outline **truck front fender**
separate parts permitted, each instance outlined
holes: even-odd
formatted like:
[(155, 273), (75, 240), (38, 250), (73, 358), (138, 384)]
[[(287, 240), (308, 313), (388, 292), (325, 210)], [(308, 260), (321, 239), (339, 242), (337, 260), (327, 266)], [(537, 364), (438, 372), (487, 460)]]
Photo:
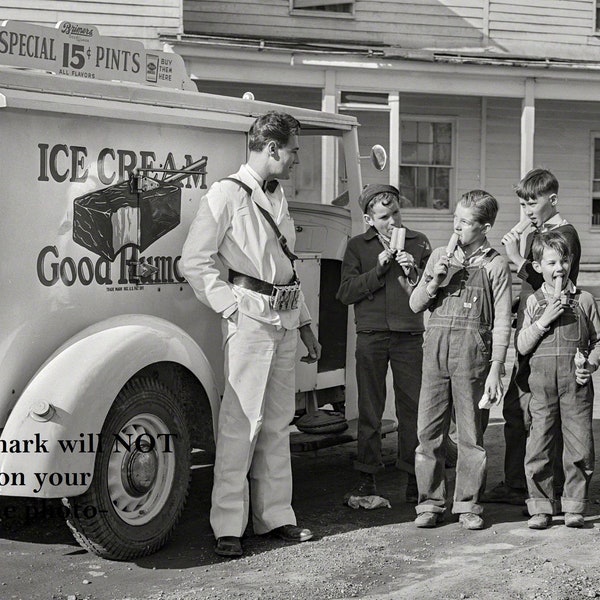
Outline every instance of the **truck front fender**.
[[(195, 375), (205, 389), (216, 422), (220, 397), (213, 372), (203, 351), (185, 331), (168, 321), (148, 315), (122, 315), (98, 323), (82, 331), (62, 345), (44, 364), (33, 377), (15, 405), (0, 436), (0, 494), (10, 496), (28, 496), (44, 498), (76, 496), (86, 491), (92, 478), (98, 439), (107, 414), (120, 390), (133, 375), (149, 365), (166, 361), (182, 365)], [(65, 451), (58, 440), (75, 440), (72, 451)]]

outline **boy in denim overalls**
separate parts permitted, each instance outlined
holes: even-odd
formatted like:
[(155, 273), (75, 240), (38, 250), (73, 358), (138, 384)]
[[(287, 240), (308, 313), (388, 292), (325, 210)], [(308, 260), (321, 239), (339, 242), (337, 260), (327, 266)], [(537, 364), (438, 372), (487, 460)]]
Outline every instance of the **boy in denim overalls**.
[(510, 337), (511, 299), (511, 276), (507, 261), (489, 245), (486, 234), (494, 224), (498, 209), (497, 201), (485, 191), (475, 190), (463, 195), (455, 210), (453, 231), (459, 236), (457, 249), (436, 248), (430, 257), (423, 277), (410, 298), (410, 306), (417, 313), (429, 308), (431, 315), (426, 326), (422, 380), (418, 416), (418, 442), (415, 459), (415, 468), (419, 494), (415, 524), (419, 527), (433, 527), (442, 520), (446, 501), (445, 458), (444, 445), (454, 407), (458, 438), (458, 456), (452, 513), (458, 513), (461, 524), (468, 529), (483, 528), (482, 507), (479, 502), (485, 483), (487, 455), (483, 445), (482, 412), (477, 405), (485, 392), (492, 399), (499, 399), (502, 393), (501, 378)]
[[(558, 203), (559, 181), (549, 170), (537, 168), (530, 171), (521, 180), (515, 190), (524, 216), (528, 218), (534, 230), (526, 236), (523, 255), (521, 252), (521, 234), (513, 228), (501, 238), (507, 257), (516, 267), (516, 274), (521, 282), (516, 311), (515, 344), (523, 322), (523, 317), (528, 297), (541, 287), (544, 278), (532, 266), (531, 246), (534, 238), (540, 233), (551, 230), (561, 232), (567, 240), (572, 258), (569, 279), (576, 285), (581, 253), (581, 247), (577, 231), (559, 212)], [(528, 382), (529, 366), (525, 357), (517, 353), (509, 385), (503, 400), (505, 452), (504, 463), (504, 480), (484, 495), (483, 501), (524, 505), (527, 497), (524, 464), (526, 442), (529, 426), (529, 412), (527, 407), (530, 397)], [(555, 481), (556, 492), (560, 494), (563, 484), (562, 469), (557, 466)]]
[[(526, 445), (525, 471), (529, 496), (527, 504), (530, 515), (528, 526), (533, 529), (545, 529), (550, 525), (555, 509), (553, 466), (558, 434), (561, 430), (564, 442), (562, 457), (565, 481), (561, 504), (566, 526), (579, 528), (584, 526), (583, 513), (586, 507), (588, 490), (594, 466), (594, 452), (592, 428), (592, 414), (594, 393), (591, 375), (600, 364), (600, 316), (594, 298), (590, 293), (577, 289), (568, 277), (573, 258), (566, 237), (558, 232), (549, 232), (538, 235), (532, 244), (533, 266), (544, 277), (544, 285), (527, 299), (523, 325), (517, 340), (517, 347), (520, 353), (529, 356), (530, 371), (529, 386), (532, 394), (529, 405), (531, 426)], [(580, 366), (575, 365), (575, 356), (580, 353)]]

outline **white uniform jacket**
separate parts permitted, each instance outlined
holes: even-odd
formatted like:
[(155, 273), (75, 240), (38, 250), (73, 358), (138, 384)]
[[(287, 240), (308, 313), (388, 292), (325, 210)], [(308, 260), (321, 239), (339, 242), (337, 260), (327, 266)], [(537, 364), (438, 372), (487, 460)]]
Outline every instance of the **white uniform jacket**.
[(226, 268), (270, 283), (287, 284), (293, 278), (293, 269), (290, 261), (283, 251), (272, 228), (257, 208), (257, 204), (269, 211), (292, 251), (295, 243), (295, 229), (281, 185), (272, 193), (273, 203), (278, 208), (275, 212), (271, 202), (248, 166), (244, 165), (231, 177), (241, 180), (253, 190), (251, 199), (243, 188), (230, 181), (215, 181), (201, 201), (182, 251), (181, 270), (198, 298), (218, 313), (228, 316), (236, 309), (260, 321), (289, 329), (310, 323), (310, 316), (302, 295), (298, 310), (275, 311), (270, 307), (268, 296), (231, 284), (223, 278), (215, 263), (217, 255)]

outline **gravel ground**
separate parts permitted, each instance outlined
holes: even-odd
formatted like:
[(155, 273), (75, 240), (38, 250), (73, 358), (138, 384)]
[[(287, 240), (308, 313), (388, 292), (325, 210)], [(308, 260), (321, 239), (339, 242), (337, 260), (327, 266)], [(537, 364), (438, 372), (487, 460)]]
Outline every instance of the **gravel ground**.
[[(575, 600), (600, 597), (600, 467), (593, 482), (585, 529), (566, 529), (560, 516), (554, 518), (553, 526), (545, 531), (528, 530), (521, 506), (486, 505), (486, 528), (481, 531), (463, 531), (452, 514), (437, 529), (425, 530), (413, 527), (414, 505), (404, 503), (404, 482), (399, 472), (389, 466), (377, 480), (381, 493), (391, 501), (392, 509), (354, 510), (342, 505), (343, 494), (356, 482), (351, 466), (355, 451), (352, 444), (292, 457), (295, 482), (294, 503), (300, 523), (316, 532), (313, 541), (291, 546), (269, 536), (258, 537), (247, 531), (244, 557), (237, 560), (220, 559), (213, 554), (214, 541), (208, 523), (211, 477), (209, 468), (194, 470), (189, 504), (171, 542), (157, 554), (134, 562), (113, 562), (96, 558), (75, 544), (52, 503), (34, 505), (41, 512), (27, 521), (2, 521), (0, 581), (0, 599), (41, 600), (318, 600), (351, 598), (409, 600), (518, 600)], [(502, 420), (497, 410), (492, 416), (485, 440), (489, 455), (489, 486), (500, 481), (503, 452)], [(392, 462), (396, 446), (392, 435), (383, 442), (387, 462)], [(600, 433), (600, 419), (594, 422), (596, 436)]]

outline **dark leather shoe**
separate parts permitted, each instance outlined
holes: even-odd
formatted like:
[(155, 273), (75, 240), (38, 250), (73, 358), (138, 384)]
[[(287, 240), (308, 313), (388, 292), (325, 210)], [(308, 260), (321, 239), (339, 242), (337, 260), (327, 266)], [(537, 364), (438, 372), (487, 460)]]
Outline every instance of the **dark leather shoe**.
[(215, 548), (215, 553), (220, 556), (229, 557), (238, 557), (242, 556), (243, 552), (240, 538), (232, 536), (225, 536), (217, 539), (217, 542)]
[(303, 542), (312, 539), (313, 533), (308, 529), (299, 527), (295, 525), (287, 524), (272, 530), (270, 533), (288, 542)]

